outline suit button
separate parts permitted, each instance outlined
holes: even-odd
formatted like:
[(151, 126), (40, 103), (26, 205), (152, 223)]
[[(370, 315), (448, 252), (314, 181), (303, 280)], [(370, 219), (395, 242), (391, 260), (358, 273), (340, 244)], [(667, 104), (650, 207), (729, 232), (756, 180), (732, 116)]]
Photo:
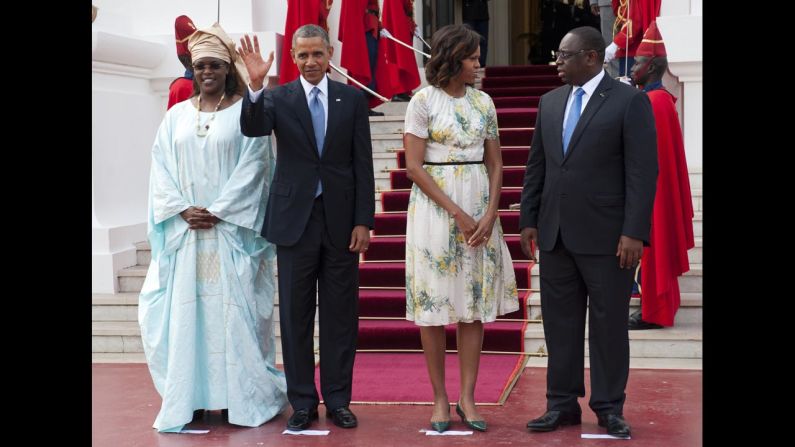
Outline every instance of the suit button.
[(565, 193), (562, 193), (561, 196), (561, 198), (566, 198), (569, 196)]

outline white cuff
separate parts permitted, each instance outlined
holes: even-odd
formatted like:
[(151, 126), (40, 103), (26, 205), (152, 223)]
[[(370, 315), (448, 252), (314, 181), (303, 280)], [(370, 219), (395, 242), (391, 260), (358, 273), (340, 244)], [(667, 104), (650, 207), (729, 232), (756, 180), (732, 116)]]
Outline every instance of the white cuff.
[(265, 86), (257, 91), (253, 91), (250, 85), (248, 85), (249, 98), (252, 103), (256, 102), (264, 90)]

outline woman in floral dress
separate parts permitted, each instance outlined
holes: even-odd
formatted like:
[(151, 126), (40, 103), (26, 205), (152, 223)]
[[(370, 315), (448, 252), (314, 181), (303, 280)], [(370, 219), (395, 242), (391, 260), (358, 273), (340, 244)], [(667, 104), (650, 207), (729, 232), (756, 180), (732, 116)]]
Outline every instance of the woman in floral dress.
[(434, 34), (431, 59), (426, 65), (426, 78), (429, 84), (414, 95), (406, 111), (404, 140), (408, 176), (413, 182), (407, 216), (406, 243), (406, 273), (407, 319), (420, 326), (422, 343), (433, 389), (435, 402), (431, 422), (433, 428), (441, 432), (449, 427), (449, 402), (444, 382), (445, 342), (445, 325), (457, 323), (457, 342), (461, 381), (460, 397), (456, 409), (466, 426), (485, 432), (486, 426), (475, 405), (474, 394), (483, 337), (483, 324), (518, 309), (516, 282), (511, 259), (498, 218), (498, 208), (502, 178), (502, 165), (495, 106), (487, 94), (472, 87), (479, 64), (479, 35), (464, 25), (448, 25)]

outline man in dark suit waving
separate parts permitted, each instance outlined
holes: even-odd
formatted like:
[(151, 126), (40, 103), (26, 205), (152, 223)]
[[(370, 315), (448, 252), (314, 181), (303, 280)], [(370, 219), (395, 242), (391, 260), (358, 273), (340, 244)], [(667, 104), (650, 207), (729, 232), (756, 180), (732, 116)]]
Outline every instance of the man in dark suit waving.
[(561, 41), (555, 58), (559, 76), (567, 84), (542, 96), (524, 179), (520, 218), (522, 250), (532, 259), (536, 259), (530, 242), (537, 244), (540, 254), (541, 303), (545, 336), (549, 356), (547, 375), (547, 413), (526, 425), (531, 431), (552, 431), (563, 425), (581, 424), (581, 411), (577, 398), (585, 395), (583, 374), (586, 309), (589, 309), (589, 333), (591, 392), (589, 406), (597, 414), (598, 422), (611, 436), (630, 437), (630, 428), (623, 417), (624, 393), (629, 373), (629, 345), (627, 323), (634, 270), (648, 241), (657, 174), (656, 137), (654, 119), (649, 99), (645, 94), (607, 76), (603, 68), (605, 44), (600, 32), (591, 26), (572, 29)]
[(282, 347), (289, 399), (294, 411), (287, 424), (288, 429), (304, 430), (316, 419), (319, 400), (314, 381), (313, 337), (316, 293), (318, 297), (321, 390), (329, 419), (342, 428), (356, 427), (358, 421), (349, 408), (358, 328), (358, 254), (368, 249), (370, 231), (374, 222), (374, 176), (367, 104), (365, 97), (356, 89), (329, 79), (326, 74), (333, 51), (327, 33), (317, 25), (303, 25), (293, 35), (291, 54), (301, 76), (296, 80), (263, 93), (263, 81), (273, 61), (273, 52), (265, 62), (260, 53), (257, 37), (243, 36), (239, 50), (252, 80), (241, 110), (241, 130), (245, 136), (264, 136), (274, 132), (278, 141), (275, 174), (272, 182), (262, 235), (277, 246), (277, 261), (279, 277), (279, 305)]

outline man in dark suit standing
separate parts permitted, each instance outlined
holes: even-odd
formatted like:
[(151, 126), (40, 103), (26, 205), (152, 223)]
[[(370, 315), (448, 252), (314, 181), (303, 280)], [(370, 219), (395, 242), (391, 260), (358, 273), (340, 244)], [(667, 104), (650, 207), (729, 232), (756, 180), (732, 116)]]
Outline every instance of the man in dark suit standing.
[(253, 41), (245, 34), (239, 50), (252, 80), (241, 110), (241, 130), (245, 136), (263, 136), (275, 132), (278, 141), (275, 174), (272, 182), (262, 235), (277, 246), (281, 338), (289, 401), (294, 411), (287, 424), (288, 429), (305, 430), (318, 416), (319, 400), (314, 381), (313, 337), (316, 293), (318, 297), (321, 390), (329, 418), (339, 427), (350, 428), (357, 426), (357, 419), (350, 409), (352, 377), (358, 330), (358, 254), (368, 249), (370, 230), (374, 223), (374, 176), (367, 104), (365, 97), (356, 89), (329, 79), (326, 74), (333, 51), (327, 32), (315, 25), (303, 25), (293, 35), (291, 55), (301, 75), (298, 79), (263, 93), (263, 81), (273, 61), (273, 52), (265, 62), (261, 56), (257, 36)]
[(531, 259), (535, 259), (531, 243), (537, 244), (540, 254), (541, 303), (545, 336), (549, 356), (547, 375), (547, 413), (526, 425), (532, 431), (552, 431), (563, 425), (581, 424), (581, 411), (577, 398), (584, 396), (584, 335), (586, 312), (589, 308), (589, 332), (591, 395), (589, 406), (597, 414), (599, 426), (606, 427), (608, 435), (630, 437), (630, 428), (622, 414), (629, 371), (629, 346), (627, 322), (634, 270), (648, 241), (657, 174), (656, 137), (654, 118), (649, 99), (645, 94), (606, 75), (603, 69), (605, 43), (599, 31), (589, 26), (574, 29), (564, 36), (556, 53), (558, 74), (567, 85), (542, 95), (524, 180), (520, 219), (522, 249)]

